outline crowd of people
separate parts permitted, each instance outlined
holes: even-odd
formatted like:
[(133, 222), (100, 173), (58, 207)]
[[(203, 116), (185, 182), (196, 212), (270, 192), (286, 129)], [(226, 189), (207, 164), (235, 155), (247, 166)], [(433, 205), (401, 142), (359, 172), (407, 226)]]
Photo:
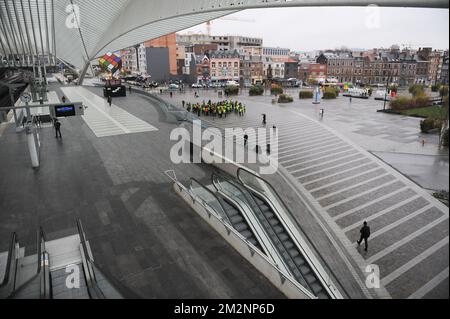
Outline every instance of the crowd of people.
[(196, 114), (200, 117), (201, 116), (209, 116), (221, 118), (228, 117), (226, 116), (233, 113), (240, 116), (244, 116), (246, 113), (246, 106), (239, 102), (235, 101), (226, 100), (214, 103), (210, 100), (207, 102), (203, 101), (203, 103), (188, 103), (182, 102), (183, 108), (186, 107), (187, 111)]

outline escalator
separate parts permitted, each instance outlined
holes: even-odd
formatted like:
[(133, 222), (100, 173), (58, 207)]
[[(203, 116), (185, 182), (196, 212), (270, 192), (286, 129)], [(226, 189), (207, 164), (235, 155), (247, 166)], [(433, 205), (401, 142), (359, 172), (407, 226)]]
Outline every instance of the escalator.
[(264, 179), (245, 169), (239, 168), (237, 175), (240, 184), (241, 184), (250, 191), (263, 214), (276, 233), (281, 243), (286, 258), (286, 262), (289, 266), (292, 275), (304, 286), (320, 299), (338, 298), (342, 298), (340, 292), (333, 286), (332, 286), (326, 273), (322, 266), (310, 249), (308, 245), (300, 235), (290, 220), (287, 216), (292, 214), (278, 194), (274, 187)]
[[(241, 169), (238, 174), (239, 181), (229, 177), (216, 174), (213, 175), (213, 183), (219, 191), (235, 198), (239, 198), (247, 204), (251, 209), (258, 222), (262, 227), (266, 237), (270, 239), (270, 245), (273, 249), (270, 251), (270, 255), (279, 268), (292, 275), (302, 286), (306, 288), (315, 296), (320, 299), (326, 299), (335, 298), (335, 295), (320, 272), (312, 261), (312, 252), (304, 249), (305, 245), (301, 245), (291, 229), (295, 229), (287, 222), (285, 216), (280, 214), (282, 202), (279, 198), (265, 192), (260, 191), (244, 178), (247, 171)], [(230, 192), (230, 189), (239, 190), (235, 192)], [(263, 185), (268, 188), (269, 186)]]
[(77, 220), (78, 234), (53, 241), (46, 241), (43, 230), (38, 230), (38, 237), (37, 254), (25, 257), (25, 248), (21, 248), (19, 244), (17, 234), (13, 233), (7, 255), (1, 254), (3, 259), (0, 263), (5, 265), (4, 278), (0, 286), (0, 299), (111, 299), (121, 299), (121, 294), (110, 283), (94, 265), (91, 252), (80, 220)]
[(212, 182), (218, 193), (229, 201), (240, 207), (242, 214), (249, 222), (261, 246), (263, 251), (272, 261), (278, 268), (288, 273), (290, 273), (288, 266), (285, 262), (285, 258), (282, 256), (278, 238), (276, 233), (263, 215), (263, 214), (250, 192), (242, 185), (232, 178), (214, 173), (212, 176)]
[(261, 250), (261, 247), (249, 223), (242, 212), (236, 204), (234, 204), (218, 192), (208, 188), (195, 179), (191, 179), (190, 187), (193, 193), (203, 200), (206, 204), (214, 209), (217, 213), (221, 217), (255, 247)]

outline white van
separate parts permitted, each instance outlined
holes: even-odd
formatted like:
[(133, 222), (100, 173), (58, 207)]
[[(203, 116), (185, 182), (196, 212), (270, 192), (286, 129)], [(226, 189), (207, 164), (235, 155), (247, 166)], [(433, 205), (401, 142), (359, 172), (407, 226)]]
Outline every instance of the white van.
[(226, 86), (239, 86), (239, 84), (235, 81), (227, 81)]

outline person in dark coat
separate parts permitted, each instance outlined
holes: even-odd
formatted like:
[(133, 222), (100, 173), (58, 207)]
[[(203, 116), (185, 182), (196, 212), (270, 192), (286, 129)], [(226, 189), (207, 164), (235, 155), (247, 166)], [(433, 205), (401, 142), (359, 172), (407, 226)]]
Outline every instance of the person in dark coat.
[(108, 96), (107, 101), (110, 107), (112, 106), (112, 97), (110, 96)]
[(367, 253), (368, 249), (368, 240), (371, 234), (371, 232), (370, 227), (369, 227), (367, 222), (364, 222), (364, 224), (360, 231), (361, 235), (360, 239), (358, 242), (357, 240), (358, 246), (361, 245), (362, 241), (366, 242), (365, 243), (365, 250)]
[(54, 125), (56, 134), (56, 138), (58, 138), (58, 137), (62, 139), (61, 128), (61, 124), (58, 119), (55, 119)]

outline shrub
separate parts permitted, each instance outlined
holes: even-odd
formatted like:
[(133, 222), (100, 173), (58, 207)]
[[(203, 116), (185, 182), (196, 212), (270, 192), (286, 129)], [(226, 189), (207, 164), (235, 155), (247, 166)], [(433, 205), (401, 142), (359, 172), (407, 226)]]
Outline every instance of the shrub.
[(293, 98), (290, 96), (286, 94), (280, 94), (278, 99), (278, 103), (289, 103), (293, 102)]
[(326, 88), (323, 94), (323, 99), (336, 99), (338, 95), (336, 89), (337, 88)]
[(441, 127), (440, 123), (441, 122), (431, 118), (428, 118), (420, 122), (421, 131), (424, 133), (427, 133), (432, 130), (434, 129), (438, 129)]
[(392, 92), (398, 93), (398, 86), (396, 85), (390, 85), (388, 88), (389, 91)]
[(436, 92), (440, 91), (441, 87), (441, 84), (439, 83), (437, 84), (435, 84), (431, 86), (431, 88), (432, 92)]
[(419, 96), (424, 94), (424, 86), (419, 84), (414, 84), (409, 87), (409, 94), (410, 92), (413, 96), (414, 97)]
[(442, 86), (439, 90), (440, 96), (443, 97), (447, 97), (449, 93), (449, 87), (447, 86)]
[(423, 94), (416, 97), (412, 98), (402, 96), (398, 97), (390, 102), (390, 106), (392, 110), (404, 110), (414, 108), (418, 108), (425, 107), (430, 105), (430, 101), (428, 97), (424, 94)]
[(238, 95), (239, 93), (239, 87), (237, 86), (226, 86), (224, 91), (226, 95)]
[(271, 89), (271, 94), (274, 95), (279, 95), (284, 93), (282, 92), (284, 92), (282, 87), (276, 84), (272, 84)]
[(300, 91), (299, 96), (300, 99), (310, 99), (314, 97), (314, 92), (312, 91)]
[(264, 88), (260, 85), (253, 85), (249, 90), (249, 94), (250, 96), (254, 96), (263, 95), (264, 93)]

